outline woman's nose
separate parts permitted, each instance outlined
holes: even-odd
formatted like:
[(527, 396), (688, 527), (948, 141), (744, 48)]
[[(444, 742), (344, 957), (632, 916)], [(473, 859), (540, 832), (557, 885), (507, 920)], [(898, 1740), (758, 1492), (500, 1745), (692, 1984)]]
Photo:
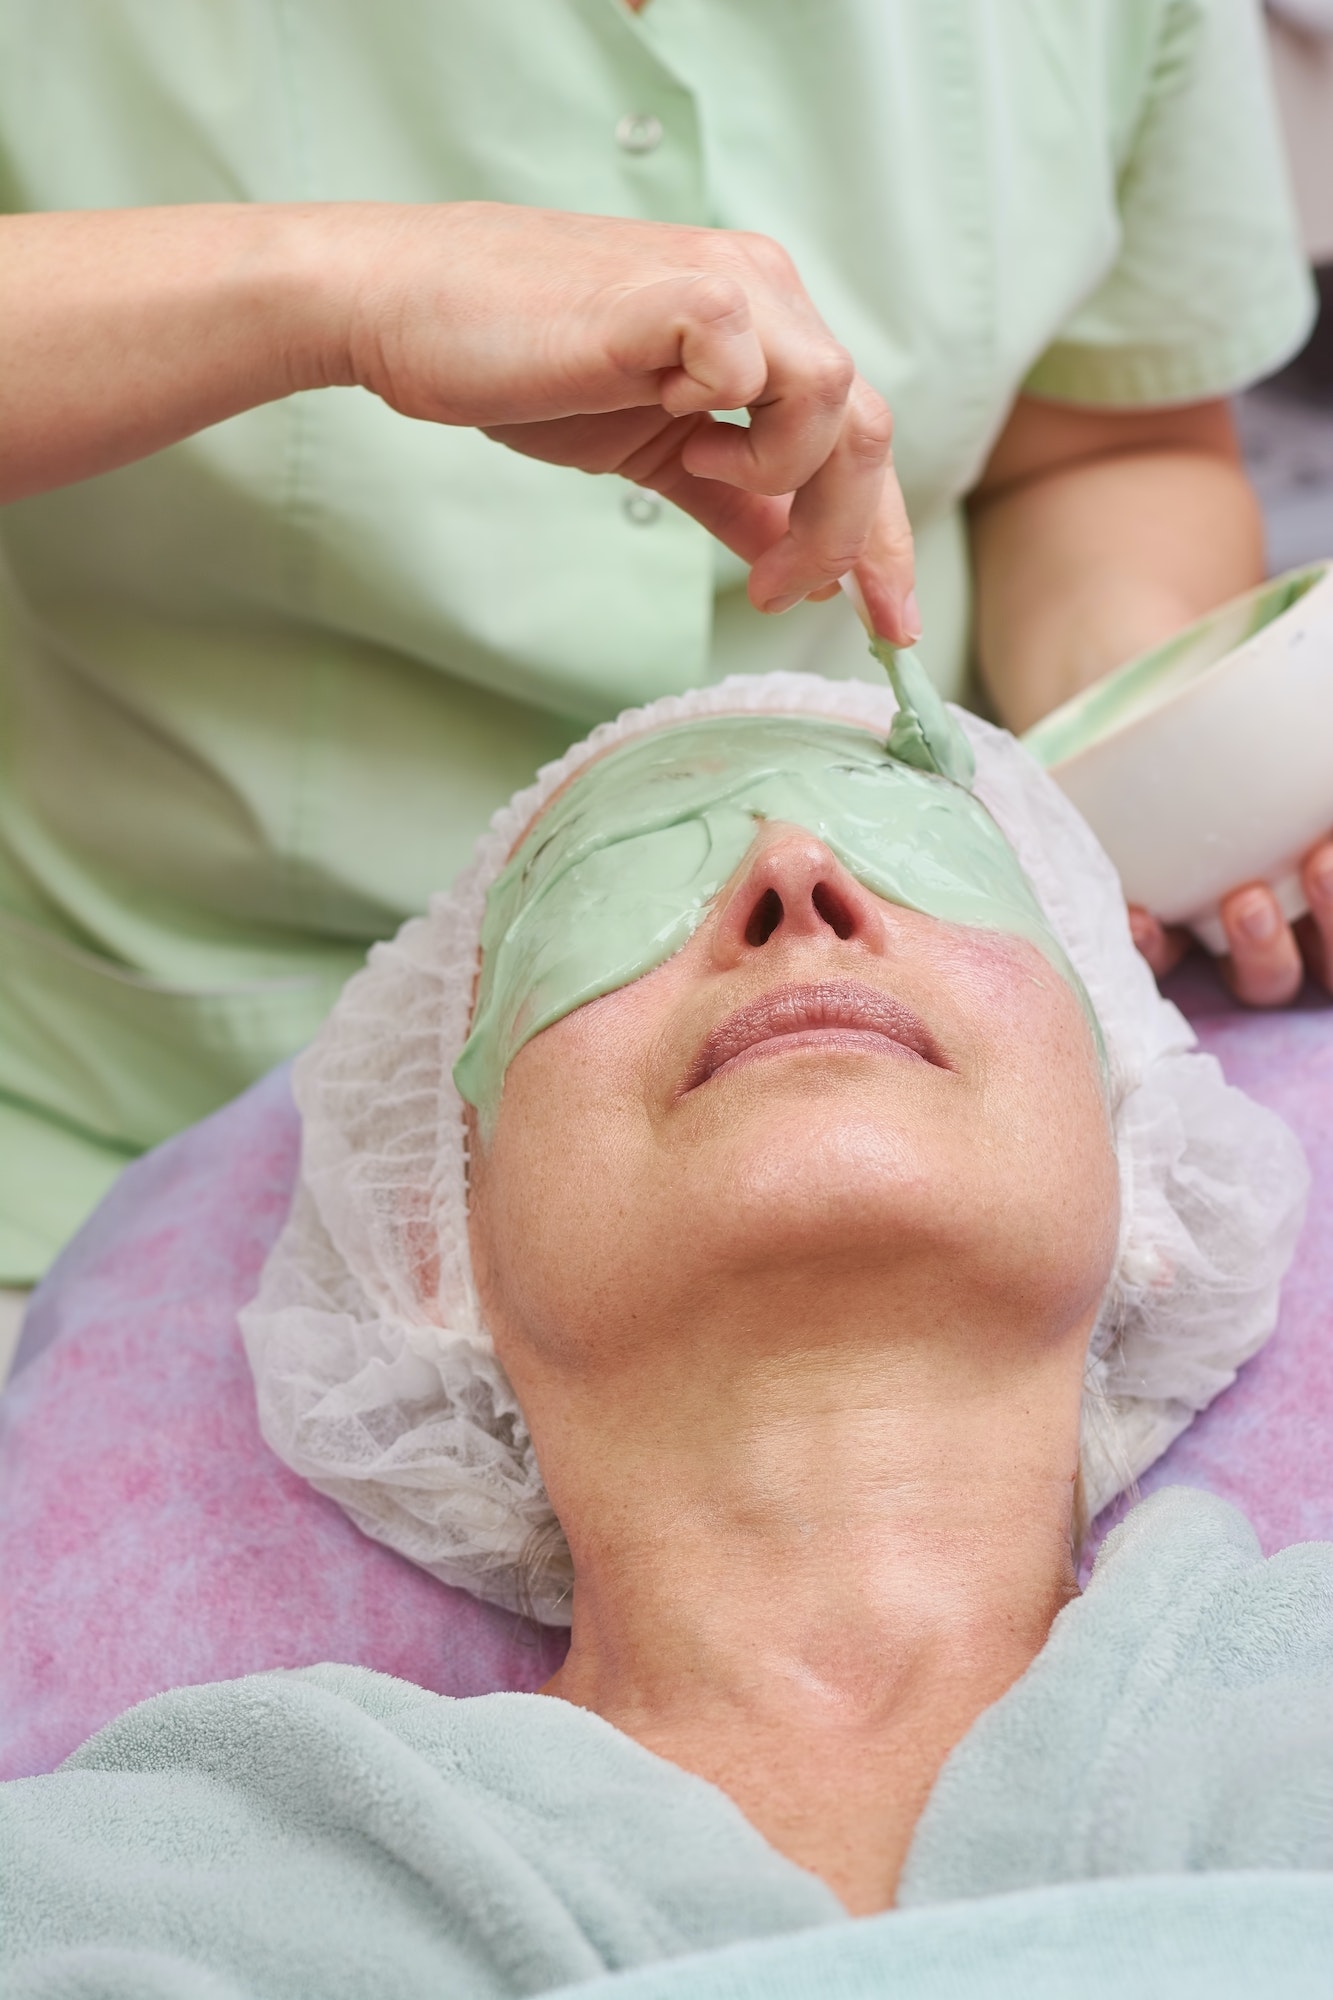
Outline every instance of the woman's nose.
[(870, 941), (879, 935), (878, 900), (865, 890), (815, 836), (799, 829), (766, 829), (725, 898), (715, 930), (715, 951), (728, 964), (769, 946), (800, 941)]

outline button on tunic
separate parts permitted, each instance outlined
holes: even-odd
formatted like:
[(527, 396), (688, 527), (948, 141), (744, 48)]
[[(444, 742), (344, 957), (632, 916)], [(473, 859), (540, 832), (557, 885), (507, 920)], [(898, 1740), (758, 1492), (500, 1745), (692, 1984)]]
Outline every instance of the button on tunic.
[[(300, 394), (238, 417), (140, 464), (8, 507), (0, 524), (0, 1000), (0, 1283), (32, 1277), (129, 1155), (206, 1112), (306, 1039), (364, 950), (451, 878), (493, 807), (590, 724), (626, 705), (744, 669), (874, 673), (847, 606), (808, 606), (769, 622), (747, 605), (743, 566), (675, 509), (624, 485), (518, 457), (479, 434), (406, 421), (361, 391)], [(0, 208), (22, 211), (217, 200), (489, 200), (766, 232), (789, 248), (820, 312), (897, 414), (896, 456), (918, 536), (926, 661), (948, 693), (964, 688), (969, 585), (960, 509), (1019, 389), (1107, 407), (1189, 400), (1227, 391), (1278, 363), (1300, 341), (1309, 313), (1251, 0), (1034, 0), (1017, 9), (971, 0), (653, 0), (638, 17), (613, 0), (500, 0), (460, 9), (404, 0), (184, 0), (152, 10), (132, 0), (0, 0)]]

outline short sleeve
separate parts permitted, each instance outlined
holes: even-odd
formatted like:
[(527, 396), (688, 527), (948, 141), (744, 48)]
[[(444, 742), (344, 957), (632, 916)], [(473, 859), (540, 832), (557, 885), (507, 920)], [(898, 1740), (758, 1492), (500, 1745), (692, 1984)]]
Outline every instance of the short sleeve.
[(1111, 269), (1035, 366), (1024, 386), (1036, 396), (1113, 407), (1187, 402), (1229, 393), (1278, 367), (1302, 344), (1314, 317), (1313, 287), (1300, 244), (1257, 0), (1166, 0), (1118, 173), (1119, 251)]

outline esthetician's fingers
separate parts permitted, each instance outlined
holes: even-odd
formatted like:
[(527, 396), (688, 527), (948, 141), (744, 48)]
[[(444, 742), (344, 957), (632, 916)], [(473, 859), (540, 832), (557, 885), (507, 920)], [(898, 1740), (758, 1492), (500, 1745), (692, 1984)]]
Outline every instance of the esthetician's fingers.
[(798, 490), (821, 469), (838, 443), (857, 379), (851, 356), (820, 326), (814, 337), (805, 337), (805, 328), (782, 327), (765, 348), (766, 378), (762, 392), (749, 399), (749, 425), (727, 425), (699, 436), (692, 444), (686, 461), (689, 471), (771, 496)]
[(1128, 911), (1131, 934), (1135, 945), (1159, 980), (1169, 975), (1180, 963), (1188, 948), (1188, 934), (1181, 928), (1164, 926), (1156, 917), (1140, 906), (1130, 905)]
[[(655, 408), (638, 408), (591, 417), (581, 416), (519, 426), (488, 426), (487, 435), (535, 457), (597, 473), (616, 473), (662, 495), (696, 519), (748, 564), (771, 558), (787, 563), (805, 558), (810, 532), (808, 519), (801, 524), (801, 545), (790, 528), (794, 497), (753, 494), (722, 481), (699, 477), (687, 470), (687, 448), (702, 429), (716, 425), (709, 413), (674, 419)], [(891, 466), (881, 476), (874, 508), (854, 566), (877, 630), (896, 645), (911, 645), (921, 632), (913, 590), (913, 542), (903, 499)], [(838, 579), (850, 566), (845, 555), (859, 544), (834, 535), (822, 549), (823, 575), (792, 596), (830, 597), (838, 593)]]
[[(764, 239), (744, 239), (760, 282), (752, 291), (754, 333), (761, 345), (766, 375), (762, 391), (748, 395), (749, 426), (712, 423), (698, 425), (680, 448), (680, 471), (690, 479), (716, 482), (759, 496), (792, 498), (787, 534), (753, 558), (750, 598), (763, 611), (781, 612), (810, 594), (828, 592), (845, 573), (864, 564), (863, 588), (878, 632), (898, 644), (911, 644), (921, 631), (914, 598), (912, 535), (892, 461), (893, 418), (882, 398), (856, 373), (851, 357), (818, 317), (785, 250)], [(672, 413), (725, 407), (719, 399), (683, 401), (663, 380), (662, 403)]]
[(866, 610), (877, 633), (901, 647), (913, 645), (922, 635), (922, 623), (914, 586), (915, 556), (913, 534), (893, 462), (890, 456), (878, 507), (864, 551), (854, 570)]
[(827, 596), (834, 581), (854, 570), (876, 631), (897, 645), (911, 645), (921, 632), (914, 592), (914, 554), (911, 530), (891, 459), (892, 420), (886, 405), (866, 384), (857, 382), (839, 439), (824, 466), (793, 497), (787, 532), (754, 564), (748, 590), (752, 602), (761, 610), (778, 614), (808, 596)]
[[(833, 448), (817, 471), (794, 494), (786, 533), (753, 567), (749, 585), (750, 599), (759, 609), (778, 613), (852, 570), (864, 557), (883, 502), (892, 431), (888, 406), (866, 385), (858, 382)], [(684, 462), (692, 463), (689, 447)]]
[(1262, 883), (1249, 885), (1233, 892), (1221, 902), (1220, 914), (1231, 952), (1225, 968), (1227, 980), (1236, 997), (1246, 1004), (1258, 1007), (1283, 1005), (1294, 997), (1303, 983), (1304, 967), (1296, 936), (1283, 916), (1270, 888)]
[(1297, 925), (1297, 931), (1308, 968), (1314, 977), (1329, 990), (1333, 992), (1333, 838), (1321, 842), (1306, 855), (1302, 868), (1302, 883), (1311, 914)]
[(717, 481), (694, 478), (684, 470), (680, 457), (685, 443), (697, 428), (715, 421), (707, 414), (672, 419), (656, 408), (639, 408), (592, 417), (580, 416), (527, 425), (487, 427), (487, 436), (547, 462), (573, 466), (590, 473), (614, 473), (657, 492), (697, 520), (747, 563), (752, 563), (785, 534), (791, 497), (772, 498), (751, 494)]
[(669, 416), (682, 417), (709, 410), (742, 408), (765, 392), (769, 377), (768, 363), (744, 285), (728, 274), (708, 272), (661, 280), (629, 290), (606, 303), (607, 323), (600, 343), (618, 378), (621, 397), (637, 382), (642, 400), (658, 404)]
[[(687, 469), (697, 476), (722, 480), (771, 497), (800, 489), (821, 469), (838, 443), (858, 381), (853, 359), (820, 318), (788, 253), (778, 243), (762, 237), (744, 236), (731, 239), (735, 274), (749, 302), (764, 361), (764, 379), (745, 400), (751, 418), (748, 426), (724, 426), (695, 438), (686, 457)], [(716, 400), (709, 406), (715, 410), (726, 407)]]
[[(791, 504), (790, 496), (771, 497), (749, 493), (727, 483), (693, 476), (682, 463), (685, 447), (698, 430), (715, 422), (709, 414), (670, 420), (657, 411), (635, 411), (597, 420), (604, 428), (601, 443), (614, 438), (614, 450), (581, 451), (577, 460), (590, 470), (610, 470), (656, 492), (693, 517), (747, 563), (753, 563), (785, 535)], [(552, 425), (545, 429), (560, 432), (565, 426)], [(576, 462), (566, 453), (562, 462)], [(587, 419), (569, 421), (587, 424)]]

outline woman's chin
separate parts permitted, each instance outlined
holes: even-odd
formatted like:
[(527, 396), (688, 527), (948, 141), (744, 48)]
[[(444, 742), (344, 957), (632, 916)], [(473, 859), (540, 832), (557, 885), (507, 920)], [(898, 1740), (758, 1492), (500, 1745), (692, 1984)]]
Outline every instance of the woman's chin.
[(694, 1156), (689, 1193), (696, 1228), (746, 1244), (767, 1241), (773, 1250), (792, 1255), (808, 1244), (827, 1254), (869, 1242), (883, 1247), (887, 1238), (938, 1220), (950, 1207), (948, 1161), (936, 1146), (919, 1144), (907, 1126), (887, 1123), (881, 1111), (853, 1093), (826, 1085), (814, 1099), (775, 1095), (739, 1110), (707, 1159)]

